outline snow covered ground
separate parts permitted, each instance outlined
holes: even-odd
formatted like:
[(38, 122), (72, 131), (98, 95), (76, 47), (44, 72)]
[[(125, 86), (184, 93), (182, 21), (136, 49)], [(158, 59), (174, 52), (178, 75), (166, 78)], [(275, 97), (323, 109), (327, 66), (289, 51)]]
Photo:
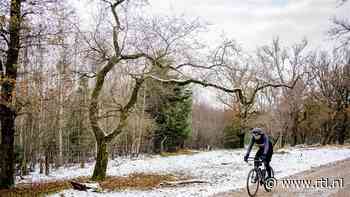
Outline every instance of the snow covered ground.
[[(183, 155), (167, 157), (154, 156), (152, 157), (145, 157), (137, 160), (119, 159), (110, 161), (108, 167), (107, 174), (114, 176), (123, 176), (132, 173), (145, 173), (189, 175), (194, 178), (208, 181), (208, 184), (194, 184), (182, 187), (164, 188), (159, 188), (145, 191), (131, 190), (120, 192), (99, 193), (83, 192), (72, 190), (66, 190), (51, 196), (58, 197), (62, 194), (67, 197), (70, 196), (90, 196), (137, 197), (141, 196), (154, 197), (159, 197), (164, 196), (168, 197), (187, 196), (208, 196), (217, 193), (244, 187), (247, 174), (252, 167), (242, 161), (245, 150), (239, 149), (237, 150), (221, 150), (206, 152), (202, 152), (192, 155)], [(324, 147), (318, 148), (296, 148), (282, 149), (276, 152), (286, 152), (283, 154), (274, 154), (272, 160), (271, 165), (274, 169), (276, 178), (280, 178), (321, 165), (350, 157), (350, 148)], [(79, 176), (90, 176), (93, 168), (93, 164), (89, 164), (86, 168), (82, 169), (78, 167), (64, 168), (53, 171), (50, 176), (43, 176), (35, 172), (30, 177), (33, 182), (61, 179), (67, 179)]]

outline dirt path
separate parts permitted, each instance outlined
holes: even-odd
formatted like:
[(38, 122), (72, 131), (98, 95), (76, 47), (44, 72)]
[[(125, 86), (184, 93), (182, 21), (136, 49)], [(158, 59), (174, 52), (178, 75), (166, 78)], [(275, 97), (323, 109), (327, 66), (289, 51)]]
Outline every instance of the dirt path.
[[(287, 178), (290, 179), (307, 180), (311, 180), (313, 184), (317, 184), (319, 188), (300, 189), (295, 186), (291, 186), (288, 188), (282, 185), (282, 179), (278, 181), (278, 185), (274, 188), (272, 192), (268, 193), (264, 191), (263, 187), (259, 187), (259, 193), (255, 196), (270, 197), (292, 197), (297, 196), (302, 197), (306, 196), (317, 197), (321, 196), (324, 197), (350, 197), (350, 158), (329, 164), (296, 174)], [(245, 188), (237, 191), (234, 191), (217, 194), (211, 197), (227, 197), (244, 196), (248, 196), (246, 189)], [(335, 180), (339, 180), (342, 179), (343, 187), (338, 186), (333, 188), (320, 188), (322, 181), (322, 177), (324, 181), (329, 177), (328, 183), (331, 184)], [(336, 185), (337, 184), (342, 182), (341, 181), (337, 181)], [(325, 181), (322, 183), (326, 185)], [(285, 177), (284, 180), (287, 180)]]

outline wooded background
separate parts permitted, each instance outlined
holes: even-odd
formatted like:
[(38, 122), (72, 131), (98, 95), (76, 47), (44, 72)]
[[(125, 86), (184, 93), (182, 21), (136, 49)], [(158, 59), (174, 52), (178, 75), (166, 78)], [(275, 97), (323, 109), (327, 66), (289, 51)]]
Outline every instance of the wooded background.
[[(100, 10), (98, 16), (91, 16), (94, 26), (89, 28), (80, 26), (79, 17), (67, 1), (1, 0), (0, 24), (1, 126), (1, 177), (16, 172), (26, 175), (40, 163), (40, 171), (49, 174), (50, 168), (80, 163), (83, 168), (85, 163), (94, 160), (102, 161), (119, 156), (137, 157), (141, 153), (157, 153), (165, 151), (175, 151), (185, 148), (202, 149), (243, 147), (246, 135), (252, 127), (262, 127), (272, 138), (275, 146), (306, 144), (342, 144), (350, 139), (350, 94), (350, 21), (345, 18), (335, 18), (333, 24), (329, 29), (328, 35), (339, 47), (330, 50), (314, 49), (305, 39), (288, 46), (283, 45), (283, 41), (276, 37), (269, 43), (258, 43), (256, 52), (247, 52), (233, 39), (224, 38), (217, 46), (206, 46), (197, 38), (207, 25), (198, 19), (192, 20), (182, 16), (148, 16), (143, 13), (143, 9), (147, 9), (147, 1), (103, 0), (95, 2)], [(199, 86), (204, 86), (217, 93), (217, 99), (221, 104), (207, 102), (198, 92)], [(95, 167), (94, 179), (104, 178)], [(1, 185), (10, 185), (5, 180)], [(101, 162), (101, 168), (108, 163)]]

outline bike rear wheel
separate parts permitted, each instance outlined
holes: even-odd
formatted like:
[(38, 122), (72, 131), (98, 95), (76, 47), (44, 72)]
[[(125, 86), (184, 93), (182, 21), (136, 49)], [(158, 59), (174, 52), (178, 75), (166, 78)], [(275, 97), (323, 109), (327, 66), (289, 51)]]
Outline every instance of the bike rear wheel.
[[(267, 186), (265, 181), (267, 180), (264, 180), (264, 185), (263, 183), (265, 191), (267, 192), (271, 192), (272, 188), (270, 188)], [(271, 168), (271, 177), (269, 178), (274, 178), (274, 171), (272, 167)], [(267, 170), (265, 176), (266, 178), (268, 174), (267, 175)]]
[(257, 170), (255, 169), (253, 169), (249, 171), (247, 179), (247, 187), (248, 195), (252, 197), (255, 196), (258, 190), (260, 182), (260, 177)]

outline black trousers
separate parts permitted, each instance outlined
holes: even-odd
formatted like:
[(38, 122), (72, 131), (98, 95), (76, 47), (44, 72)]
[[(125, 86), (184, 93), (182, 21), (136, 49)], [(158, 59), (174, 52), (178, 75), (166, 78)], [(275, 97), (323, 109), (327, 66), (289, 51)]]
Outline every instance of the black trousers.
[[(271, 177), (271, 169), (270, 164), (273, 153), (273, 147), (271, 143), (269, 143), (269, 147), (266, 157), (266, 161), (263, 163), (265, 164), (268, 175), (268, 177)], [(256, 160), (260, 158), (263, 155), (264, 151), (264, 147), (260, 147), (262, 148), (259, 148), (255, 156), (255, 158)]]

